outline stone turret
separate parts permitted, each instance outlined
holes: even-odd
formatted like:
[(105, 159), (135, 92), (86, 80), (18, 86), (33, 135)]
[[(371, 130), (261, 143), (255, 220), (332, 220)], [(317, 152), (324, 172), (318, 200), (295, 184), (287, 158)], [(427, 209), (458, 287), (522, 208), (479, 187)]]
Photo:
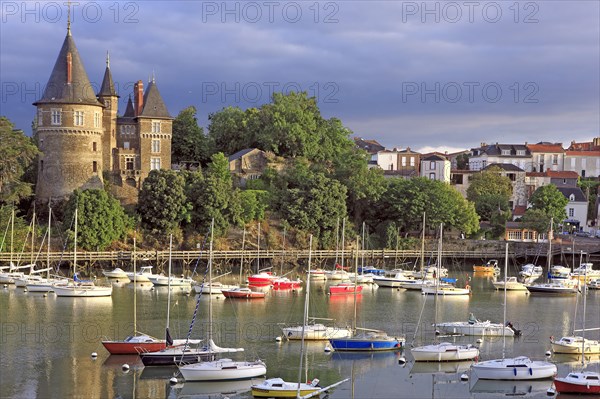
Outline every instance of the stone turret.
[(103, 121), (104, 135), (102, 142), (103, 164), (103, 170), (108, 171), (113, 171), (115, 161), (113, 158), (112, 149), (116, 147), (117, 113), (118, 115), (118, 100), (119, 96), (116, 92), (110, 68), (110, 60), (109, 55), (107, 52), (106, 67), (101, 87), (97, 97), (100, 102), (104, 105)]
[(103, 152), (102, 144), (103, 132), (103, 104), (98, 101), (81, 60), (69, 27), (66, 36), (43, 94), (41, 98), (33, 104), (37, 107), (37, 134), (42, 154), (39, 158), (36, 198), (37, 202), (44, 202), (50, 199), (58, 199), (67, 198), (75, 189), (102, 188)]

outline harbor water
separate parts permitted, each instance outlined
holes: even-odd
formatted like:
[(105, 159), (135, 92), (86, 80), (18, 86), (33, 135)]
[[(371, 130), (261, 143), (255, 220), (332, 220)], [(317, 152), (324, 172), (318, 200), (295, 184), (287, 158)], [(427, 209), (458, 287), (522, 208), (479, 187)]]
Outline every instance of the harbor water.
[[(0, 287), (1, 351), (0, 398), (129, 398), (230, 397), (249, 398), (251, 381), (170, 384), (169, 380), (178, 369), (169, 367), (144, 367), (137, 356), (110, 356), (99, 342), (104, 338), (123, 339), (132, 333), (134, 290), (137, 298), (137, 330), (154, 336), (163, 338), (166, 323), (168, 289), (113, 281), (112, 298), (62, 298), (53, 294), (29, 293), (13, 286)], [(318, 378), (323, 386), (346, 378), (350, 379), (329, 393), (330, 398), (489, 398), (508, 396), (545, 397), (552, 380), (516, 382), (479, 381), (473, 376), (467, 381), (461, 381), (460, 375), (469, 372), (470, 363), (414, 363), (409, 350), (380, 353), (325, 353), (325, 342), (309, 342), (305, 354), (308, 367), (302, 378)], [(234, 300), (221, 297), (212, 299), (213, 317), (212, 329), (215, 342), (221, 347), (245, 347), (243, 354), (230, 354), (237, 359), (261, 359), (267, 364), (267, 377), (281, 377), (289, 381), (298, 381), (300, 359), (300, 342), (276, 342), (275, 338), (281, 335), (281, 324), (301, 324), (303, 316), (304, 289), (297, 291), (269, 291), (264, 300)], [(560, 376), (581, 367), (581, 356), (544, 355), (550, 349), (549, 336), (561, 337), (582, 326), (582, 298), (530, 296), (523, 292), (507, 292), (507, 319), (523, 333), (519, 338), (506, 338), (505, 351), (507, 358), (522, 355), (556, 362)], [(357, 326), (384, 330), (390, 335), (406, 335), (407, 346), (433, 342), (434, 300), (417, 292), (366, 286), (357, 298)], [(472, 295), (461, 297), (438, 297), (438, 321), (466, 321), (470, 312), (481, 320), (502, 322), (504, 292), (494, 290), (490, 277), (472, 276)], [(328, 296), (326, 283), (311, 283), (310, 316), (332, 318), (338, 326), (351, 326), (354, 314), (354, 296)], [(174, 338), (186, 338), (198, 296), (187, 288), (173, 287), (171, 292), (170, 331)], [(200, 299), (197, 321), (191, 333), (192, 338), (206, 338), (209, 327), (207, 317), (209, 298), (204, 294)], [(587, 328), (600, 327), (600, 291), (588, 291), (586, 323)], [(480, 360), (503, 357), (503, 338), (484, 338), (480, 346)], [(438, 340), (475, 344), (478, 337), (442, 337)], [(596, 355), (587, 359), (586, 368), (599, 372), (600, 358)], [(600, 330), (585, 333), (588, 338), (599, 339)], [(401, 356), (406, 358), (405, 365), (398, 361)], [(128, 372), (121, 369), (125, 363), (129, 366)], [(464, 281), (465, 271), (459, 275)]]

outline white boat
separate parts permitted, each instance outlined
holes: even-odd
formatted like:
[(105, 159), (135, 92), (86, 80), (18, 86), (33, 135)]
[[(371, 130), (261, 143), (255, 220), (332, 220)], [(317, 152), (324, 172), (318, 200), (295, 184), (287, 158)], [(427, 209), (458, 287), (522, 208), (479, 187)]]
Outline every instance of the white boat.
[(179, 370), (186, 381), (213, 381), (232, 380), (249, 379), (262, 376), (266, 374), (266, 367), (265, 363), (259, 360), (250, 362), (246, 361), (235, 361), (225, 358), (218, 360), (179, 366)]
[(595, 280), (596, 278), (600, 278), (600, 270), (593, 270), (593, 263), (581, 263), (579, 267), (573, 270), (571, 277), (575, 279), (588, 281), (591, 280)]
[(374, 279), (376, 275), (369, 273), (365, 274), (357, 274), (349, 279), (351, 280), (349, 281), (359, 284), (372, 284), (374, 283)]
[(513, 277), (508, 277), (506, 281), (505, 280), (497, 281), (493, 281), (492, 283), (497, 290), (505, 290), (503, 289), (514, 291), (527, 291), (527, 288), (525, 284), (518, 281), (516, 277), (512, 276)]
[[(287, 339), (292, 340), (328, 340), (332, 338), (349, 338), (352, 334), (352, 330), (348, 327), (344, 327), (326, 326), (320, 323), (307, 323), (302, 326), (298, 326), (282, 327), (283, 336)], [(310, 320), (322, 320), (315, 318), (310, 318)]]
[(439, 323), (436, 325), (440, 332), (446, 334), (456, 334), (474, 336), (502, 336), (513, 337), (516, 335), (520, 335), (520, 331), (515, 329), (510, 322), (505, 325), (498, 323), (493, 323), (488, 320), (486, 321), (480, 321), (476, 319), (472, 313), (471, 313), (468, 321), (462, 322), (451, 322)]
[(543, 273), (543, 269), (541, 266), (535, 265), (530, 263), (522, 266), (520, 271), (519, 274), (522, 278), (527, 279), (529, 280), (527, 281), (532, 281), (540, 277)]
[(565, 377), (558, 377), (554, 379), (554, 384), (557, 392), (562, 394), (563, 393), (587, 394), (594, 395), (600, 395), (600, 373), (589, 371), (583, 371), (579, 372), (571, 372)]
[(135, 273), (131, 272), (127, 272), (127, 276), (131, 282), (138, 283), (146, 282), (150, 282), (149, 276), (150, 277), (157, 277), (161, 275), (157, 274), (153, 274), (152, 271), (152, 266), (142, 266), (139, 271)]
[(552, 279), (562, 280), (563, 279), (568, 279), (570, 278), (571, 270), (570, 268), (560, 265), (553, 265), (550, 269), (550, 274), (549, 278)]
[(597, 279), (589, 281), (587, 285), (588, 289), (595, 290), (596, 290), (600, 289), (600, 279)]
[(25, 275), (21, 278), (15, 279), (14, 283), (16, 287), (25, 288), (28, 283), (38, 283), (46, 281), (46, 279), (38, 274), (37, 273), (45, 272), (51, 270), (51, 268), (45, 268), (47, 269), (42, 269), (34, 271), (27, 275)]
[(190, 286), (194, 281), (190, 278), (168, 276), (162, 275), (151, 275), (147, 276), (149, 280), (153, 285), (158, 286)]
[(496, 359), (476, 363), (471, 368), (473, 372), (479, 379), (502, 380), (530, 380), (551, 378), (556, 375), (557, 371), (556, 365), (552, 363), (544, 361), (536, 361), (524, 356), (512, 358)]
[(569, 354), (595, 354), (600, 353), (600, 341), (596, 340), (586, 339), (581, 336), (565, 336), (555, 341), (551, 336), (551, 345), (554, 353)]
[(314, 269), (316, 270), (312, 270), (307, 273), (309, 278), (313, 281), (326, 281), (327, 279), (327, 275), (325, 270), (319, 269)]
[(437, 295), (445, 296), (466, 295), (470, 295), (471, 291), (470, 292), (470, 287), (461, 288), (452, 286), (440, 285), (437, 286), (431, 285), (429, 286), (422, 286), (421, 291), (423, 295)]
[(224, 290), (226, 291), (235, 289), (240, 287), (237, 285), (231, 285), (223, 284), (219, 282), (212, 282), (206, 283), (199, 285), (195, 285), (194, 288), (196, 294), (203, 294), (222, 295), (222, 291)]
[(107, 271), (103, 270), (103, 275), (107, 277), (107, 278), (124, 279), (128, 278), (128, 273), (123, 270), (122, 269), (118, 267), (111, 271)]
[(530, 294), (535, 295), (542, 295), (565, 296), (576, 295), (578, 291), (577, 286), (569, 285), (565, 284), (566, 280), (564, 281), (548, 283), (543, 283), (528, 285), (526, 287)]
[(415, 361), (434, 362), (456, 361), (471, 360), (479, 356), (479, 350), (476, 346), (470, 345), (458, 345), (447, 342), (439, 343), (412, 348), (411, 351)]
[(402, 272), (397, 272), (393, 277), (377, 276), (373, 277), (373, 282), (380, 287), (395, 288), (400, 288), (403, 283), (410, 283), (416, 280), (413, 276), (408, 276)]
[[(550, 378), (557, 374), (557, 367), (552, 363), (544, 361), (536, 361), (524, 356), (509, 358), (505, 358), (506, 338), (503, 337), (502, 359), (494, 359), (476, 363), (471, 368), (472, 372), (480, 379), (501, 380), (530, 380)], [(508, 260), (508, 243), (506, 243), (505, 256), (505, 280), (507, 276)], [(503, 306), (504, 310), (504, 323), (506, 325), (507, 297), (505, 289)]]
[(69, 279), (61, 277), (53, 277), (55, 278), (46, 279), (40, 282), (31, 282), (26, 285), (27, 292), (54, 292), (54, 285), (68, 285)]

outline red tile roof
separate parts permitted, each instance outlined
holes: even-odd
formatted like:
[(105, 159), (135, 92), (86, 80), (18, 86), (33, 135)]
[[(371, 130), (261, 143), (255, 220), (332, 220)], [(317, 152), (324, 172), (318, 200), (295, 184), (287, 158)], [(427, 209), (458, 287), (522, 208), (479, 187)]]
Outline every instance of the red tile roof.
[(556, 143), (554, 144), (527, 144), (527, 148), (532, 152), (551, 153), (562, 153), (565, 151), (562, 146), (562, 143)]
[(571, 150), (567, 150), (566, 153), (567, 156), (600, 156), (600, 149), (598, 150), (579, 150), (575, 151)]
[(573, 171), (548, 171), (544, 173), (551, 178), (564, 178), (562, 179), (571, 178), (575, 178), (575, 179), (579, 177), (578, 173)]

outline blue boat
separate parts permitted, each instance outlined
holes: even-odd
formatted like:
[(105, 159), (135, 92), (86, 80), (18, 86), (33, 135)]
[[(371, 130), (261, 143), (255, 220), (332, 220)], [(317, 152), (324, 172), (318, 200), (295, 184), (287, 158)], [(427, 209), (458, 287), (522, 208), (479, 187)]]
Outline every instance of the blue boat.
[(382, 269), (378, 269), (373, 266), (366, 266), (362, 267), (358, 267), (358, 273), (361, 274), (370, 274), (368, 273), (378, 276), (383, 276), (386, 274), (386, 270)]
[(405, 343), (405, 337), (389, 337), (385, 331), (365, 329), (357, 329), (362, 331), (348, 338), (329, 339), (329, 342), (333, 350), (338, 351), (378, 351), (401, 350)]

